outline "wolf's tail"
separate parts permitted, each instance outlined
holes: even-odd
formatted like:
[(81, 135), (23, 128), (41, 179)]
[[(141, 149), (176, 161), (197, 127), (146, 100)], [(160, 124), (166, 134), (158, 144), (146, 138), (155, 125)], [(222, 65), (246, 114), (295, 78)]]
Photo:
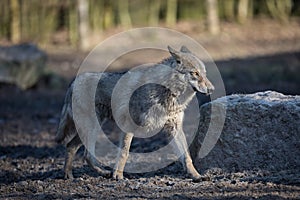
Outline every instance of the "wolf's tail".
[(64, 102), (64, 104), (62, 110), (60, 121), (56, 134), (55, 141), (58, 143), (63, 143), (71, 137), (77, 133), (73, 130), (72, 129), (72, 124), (74, 123), (72, 117), (72, 107), (71, 103), (72, 99), (72, 87), (70, 87), (67, 92), (66, 95)]

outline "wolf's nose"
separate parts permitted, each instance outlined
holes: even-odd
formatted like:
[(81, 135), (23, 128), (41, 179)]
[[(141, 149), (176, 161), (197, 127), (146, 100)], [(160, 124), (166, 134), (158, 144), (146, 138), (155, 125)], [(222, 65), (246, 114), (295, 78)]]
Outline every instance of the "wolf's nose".
[(212, 94), (215, 89), (214, 87), (211, 87), (207, 89), (207, 93), (210, 94)]

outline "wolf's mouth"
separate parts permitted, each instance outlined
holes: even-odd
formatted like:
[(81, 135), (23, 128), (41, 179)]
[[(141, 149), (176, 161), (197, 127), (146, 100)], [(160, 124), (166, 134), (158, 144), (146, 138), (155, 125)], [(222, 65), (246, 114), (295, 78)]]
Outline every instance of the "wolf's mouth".
[(196, 87), (192, 86), (192, 89), (196, 92), (200, 92), (201, 93)]

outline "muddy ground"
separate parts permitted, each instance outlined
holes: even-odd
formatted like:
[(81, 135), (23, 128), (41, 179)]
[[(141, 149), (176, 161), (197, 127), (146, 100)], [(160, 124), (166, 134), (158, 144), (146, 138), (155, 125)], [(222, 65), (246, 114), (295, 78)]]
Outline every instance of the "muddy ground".
[[(99, 176), (82, 160), (83, 150), (77, 155), (74, 164), (74, 180), (64, 180), (63, 168), (65, 148), (55, 143), (54, 138), (64, 97), (65, 90), (69, 81), (76, 73), (76, 66), (85, 55), (77, 52), (64, 53), (54, 51), (50, 49), (49, 54), (48, 70), (52, 73), (46, 75), (35, 87), (27, 91), (23, 91), (12, 85), (0, 84), (0, 199), (82, 199), (94, 198), (103, 199), (257, 199), (300, 199), (300, 173), (279, 172), (271, 173), (256, 168), (251, 171), (233, 172), (229, 173), (220, 169), (209, 169), (200, 173), (211, 180), (195, 183), (190, 179), (186, 178), (180, 163), (176, 162), (165, 168), (155, 172), (140, 174), (125, 174), (125, 180), (119, 181)], [(250, 35), (253, 25), (240, 30), (238, 25), (224, 25), (224, 33), (220, 39), (206, 38), (195, 34), (199, 28), (193, 26), (186, 28), (185, 24), (181, 24), (181, 31), (189, 32), (203, 44), (218, 62), (228, 93), (240, 92), (245, 93), (269, 89), (277, 90), (286, 94), (299, 94), (299, 79), (296, 75), (300, 73), (300, 34), (298, 20), (284, 31), (279, 31), (275, 34), (274, 29), (282, 26), (277, 24), (262, 27), (262, 33), (255, 29)], [(255, 76), (254, 72), (246, 68), (258, 67), (265, 70), (259, 71), (263, 74), (271, 68), (272, 74)], [(233, 48), (227, 49), (220, 48), (225, 45)], [(235, 31), (231, 38), (229, 30)], [(255, 34), (263, 39), (255, 39)], [(291, 171), (300, 171), (300, 167)], [(259, 23), (254, 27), (259, 27)]]

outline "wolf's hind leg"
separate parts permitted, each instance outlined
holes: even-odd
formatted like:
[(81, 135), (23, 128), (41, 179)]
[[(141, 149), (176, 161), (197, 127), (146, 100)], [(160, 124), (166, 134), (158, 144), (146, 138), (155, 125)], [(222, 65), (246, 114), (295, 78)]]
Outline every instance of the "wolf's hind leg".
[(80, 139), (78, 135), (77, 135), (67, 144), (66, 149), (67, 147), (67, 154), (65, 159), (65, 163), (64, 170), (65, 176), (64, 174), (65, 179), (73, 179), (72, 168), (72, 163), (75, 155), (79, 148), (80, 148), (82, 144)]
[(123, 133), (120, 139), (118, 156), (117, 161), (115, 167), (113, 171), (113, 179), (118, 179), (116, 180), (123, 179), (123, 172), (129, 153), (131, 143), (133, 136), (133, 134), (131, 133)]
[(86, 153), (85, 158), (89, 166), (92, 168), (98, 173), (102, 176), (107, 177), (111, 174), (109, 170), (102, 169), (102, 165), (101, 164), (91, 153), (86, 150)]

